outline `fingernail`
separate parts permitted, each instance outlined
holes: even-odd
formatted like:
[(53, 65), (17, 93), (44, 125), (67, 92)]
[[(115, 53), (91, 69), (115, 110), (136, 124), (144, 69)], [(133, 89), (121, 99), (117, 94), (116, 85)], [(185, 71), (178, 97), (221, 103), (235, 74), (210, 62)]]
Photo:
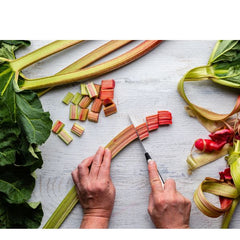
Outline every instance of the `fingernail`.
[(148, 164), (152, 165), (153, 163), (154, 165), (154, 160), (150, 159), (148, 160)]

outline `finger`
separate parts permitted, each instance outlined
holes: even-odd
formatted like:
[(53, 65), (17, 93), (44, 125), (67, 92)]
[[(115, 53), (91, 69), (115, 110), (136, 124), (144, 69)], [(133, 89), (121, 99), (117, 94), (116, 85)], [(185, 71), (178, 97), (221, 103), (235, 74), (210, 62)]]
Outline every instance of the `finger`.
[(83, 160), (78, 166), (79, 177), (82, 178), (89, 175), (89, 170), (90, 172), (89, 168), (91, 165), (93, 161), (94, 156), (90, 156), (92, 157), (89, 157)]
[(112, 156), (111, 152), (107, 147), (104, 152), (104, 156), (103, 159), (99, 172), (98, 177), (101, 178), (109, 178), (110, 176), (110, 169)]
[(169, 192), (173, 191), (171, 192), (176, 192), (176, 182), (172, 179), (167, 179), (165, 182), (164, 189), (165, 191)]
[(157, 168), (156, 162), (152, 160), (151, 159), (148, 163), (148, 165), (149, 179), (150, 183), (153, 193), (157, 191), (163, 191), (163, 187), (160, 179), (159, 176)]
[(154, 205), (153, 195), (152, 191), (149, 196), (149, 207), (148, 205), (149, 210), (153, 209)]
[(99, 147), (99, 148), (94, 157), (93, 160), (90, 172), (90, 176), (92, 176), (97, 177), (99, 172), (100, 167), (102, 163), (104, 153), (104, 149), (103, 147)]
[(78, 185), (80, 181), (79, 180), (78, 168), (77, 167), (74, 171), (73, 170), (71, 174), (72, 176), (73, 182), (77, 185)]

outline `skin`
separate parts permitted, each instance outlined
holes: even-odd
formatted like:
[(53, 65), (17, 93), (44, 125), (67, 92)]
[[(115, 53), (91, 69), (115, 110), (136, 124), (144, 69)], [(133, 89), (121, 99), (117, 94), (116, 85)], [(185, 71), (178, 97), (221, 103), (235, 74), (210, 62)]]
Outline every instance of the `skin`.
[[(115, 189), (110, 176), (111, 156), (111, 152), (107, 149), (100, 147), (95, 155), (85, 159), (78, 166), (72, 173), (72, 177), (75, 184), (79, 200), (84, 213), (80, 228), (107, 228), (108, 226), (114, 204), (115, 196)], [(182, 195), (176, 190), (176, 184), (174, 180), (170, 179), (166, 180), (164, 187), (163, 187), (158, 175), (157, 166), (155, 161), (149, 161), (148, 165), (149, 177), (151, 188), (151, 192), (149, 198), (148, 212), (156, 228), (189, 228), (189, 219), (191, 207), (191, 202)]]
[(151, 188), (151, 192), (149, 198), (148, 212), (153, 222), (157, 228), (189, 228), (189, 223), (191, 207), (191, 201), (186, 198), (182, 195), (176, 190), (176, 184), (173, 179), (169, 179), (165, 181), (164, 188), (158, 175), (157, 166), (155, 161), (149, 161), (148, 165), (149, 177)]
[(108, 226), (114, 203), (115, 197), (115, 188), (111, 180), (110, 175), (111, 156), (111, 152), (107, 149), (100, 147), (95, 155), (84, 160), (81, 163), (72, 173), (72, 177), (75, 184), (80, 204), (82, 206), (84, 215), (80, 228), (107, 228)]

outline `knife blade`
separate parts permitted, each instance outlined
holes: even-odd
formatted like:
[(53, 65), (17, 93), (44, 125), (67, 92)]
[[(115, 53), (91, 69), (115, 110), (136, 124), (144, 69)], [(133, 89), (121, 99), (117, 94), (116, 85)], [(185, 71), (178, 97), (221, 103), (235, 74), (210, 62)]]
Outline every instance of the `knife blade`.
[[(151, 157), (147, 150), (146, 149), (143, 143), (142, 144), (142, 140), (141, 140), (137, 131), (134, 123), (130, 115), (128, 115), (129, 117), (130, 122), (133, 126), (137, 135), (139, 141), (144, 152), (144, 153), (147, 163), (150, 163), (148, 162), (152, 160), (154, 161)], [(158, 169), (157, 169), (159, 177), (161, 181), (161, 182), (163, 186), (165, 182), (164, 181)]]

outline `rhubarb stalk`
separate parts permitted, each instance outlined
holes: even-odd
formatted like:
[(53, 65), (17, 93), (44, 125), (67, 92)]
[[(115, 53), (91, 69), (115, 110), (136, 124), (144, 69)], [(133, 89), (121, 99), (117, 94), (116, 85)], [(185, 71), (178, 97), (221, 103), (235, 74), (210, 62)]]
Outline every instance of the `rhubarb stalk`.
[(28, 80), (30, 79), (25, 79), (21, 85), (21, 89), (30, 90), (39, 89), (49, 87), (57, 86), (65, 84), (72, 83), (78, 81), (84, 81), (94, 77), (99, 76), (105, 73), (112, 71), (121, 67), (141, 57), (160, 44), (160, 40), (150, 41), (152, 40), (147, 40), (137, 46), (129, 51), (121, 55), (103, 63), (74, 72), (66, 74), (57, 75), (43, 78), (34, 79)]
[(10, 65), (13, 70), (17, 72), (18, 72), (32, 64), (41, 60), (58, 52), (77, 44), (83, 41), (81, 40), (57, 40), (59, 41), (55, 41), (24, 56), (14, 60), (10, 62)]

